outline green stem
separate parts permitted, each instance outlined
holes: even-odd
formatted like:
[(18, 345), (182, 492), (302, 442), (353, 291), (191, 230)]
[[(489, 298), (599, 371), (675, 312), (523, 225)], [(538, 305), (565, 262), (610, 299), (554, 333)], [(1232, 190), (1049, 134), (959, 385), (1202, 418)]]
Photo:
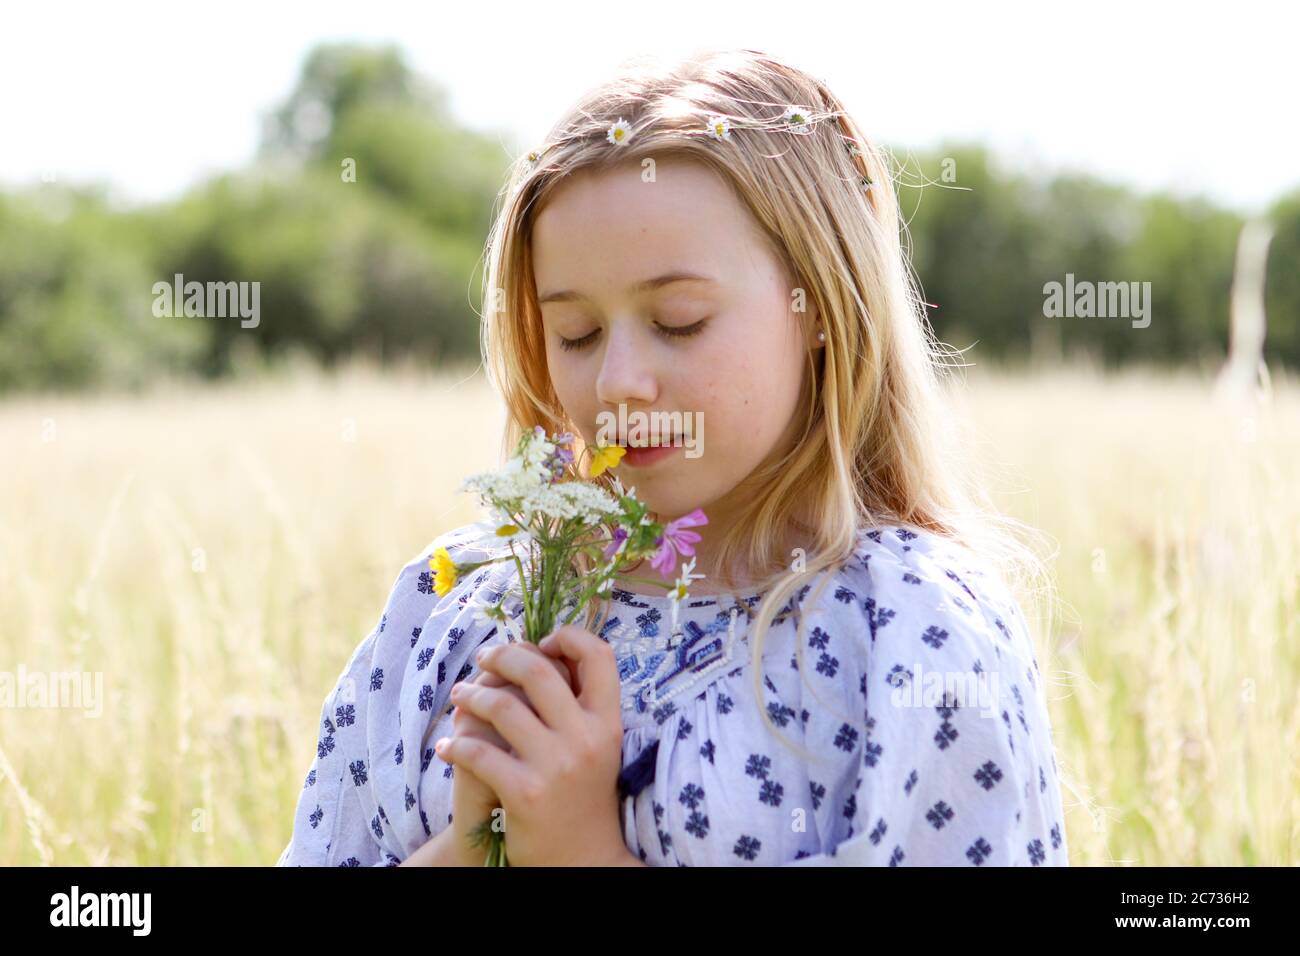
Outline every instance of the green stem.
[(527, 628), (532, 615), (530, 597), (528, 589), (523, 583), (525, 580), (524, 571), (522, 563), (514, 553), (512, 544), (511, 550), (513, 558), (519, 573), (521, 584), (520, 588), (524, 609), (525, 628)]

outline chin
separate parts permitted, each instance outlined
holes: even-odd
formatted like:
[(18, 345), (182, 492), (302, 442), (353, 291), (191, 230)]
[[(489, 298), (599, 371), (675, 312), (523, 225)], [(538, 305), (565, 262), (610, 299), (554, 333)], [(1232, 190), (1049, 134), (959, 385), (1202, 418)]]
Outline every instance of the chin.
[(646, 480), (640, 482), (625, 474), (622, 478), (625, 484), (635, 488), (635, 495), (659, 516), (665, 515), (673, 517), (691, 510), (696, 505), (683, 503), (693, 500), (695, 496), (687, 493), (687, 489), (675, 487), (673, 482)]
[[(690, 480), (665, 481), (661, 479), (657, 481), (635, 482), (636, 497), (642, 501), (660, 517), (675, 518), (699, 508), (708, 513), (708, 503), (714, 500), (714, 496), (702, 494), (703, 489), (697, 483)], [(625, 485), (628, 479), (624, 476)]]

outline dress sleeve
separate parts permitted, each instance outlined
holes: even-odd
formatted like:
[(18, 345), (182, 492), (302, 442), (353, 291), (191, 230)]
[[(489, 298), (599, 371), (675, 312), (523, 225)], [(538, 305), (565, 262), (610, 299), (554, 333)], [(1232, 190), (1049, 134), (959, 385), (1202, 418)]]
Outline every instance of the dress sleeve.
[[(316, 752), (298, 798), (290, 840), (277, 861), (276, 866), (393, 866), (400, 862), (390, 854), (381, 854), (379, 844), (369, 836), (370, 823), (365, 817), (351, 769), (347, 766), (343, 748), (336, 745), (337, 721), (348, 719), (348, 706), (354, 706), (359, 692), (366, 686), (363, 680), (368, 673), (376, 632), (371, 632), (356, 649), (322, 706)], [(365, 768), (354, 768), (363, 774)]]
[(817, 709), (810, 718), (809, 743), (852, 752), (856, 758), (825, 787), (823, 852), (792, 861), (788, 865), (867, 866), (1069, 865), (1050, 724), (1034, 654), (1020, 608), (992, 572), (976, 571), (940, 553), (927, 554), (919, 543), (907, 548), (876, 549), (853, 585), (841, 589), (841, 602), (827, 629), (841, 640), (855, 638), (858, 692), (837, 701), (849, 710), (849, 719)]
[(406, 633), (426, 620), (437, 603), (427, 562), (435, 549), (442, 545), (458, 554), (480, 529), (477, 524), (438, 537), (400, 570), (376, 625), (356, 648), (321, 707), (315, 754), (299, 793), (290, 840), (276, 862), (277, 866), (397, 866), (401, 860), (381, 847), (379, 838), (388, 819), (370, 815), (363, 801), (363, 788), (368, 786), (375, 771), (364, 756), (342, 745), (342, 734), (364, 739), (368, 721), (367, 699), (376, 671), (381, 636), (385, 628)]

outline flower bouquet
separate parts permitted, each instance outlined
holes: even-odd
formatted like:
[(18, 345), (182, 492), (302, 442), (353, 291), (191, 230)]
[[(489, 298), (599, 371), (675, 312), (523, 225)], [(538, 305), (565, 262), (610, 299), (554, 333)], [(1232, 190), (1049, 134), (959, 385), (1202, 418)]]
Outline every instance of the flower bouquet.
[[(615, 477), (613, 493), (577, 474), (570, 433), (549, 436), (540, 425), (523, 434), (511, 458), (501, 470), (470, 476), (458, 490), (476, 492), (489, 511), (498, 536), (510, 553), (478, 562), (455, 564), (446, 548), (437, 548), (430, 559), (436, 594), (446, 596), (459, 578), (485, 565), (512, 560), (518, 571), (518, 587), (491, 604), (479, 604), (476, 615), (480, 621), (495, 621), (510, 631), (514, 621), (503, 605), (514, 595), (522, 601), (523, 638), (536, 644), (562, 624), (571, 624), (591, 600), (610, 591), (615, 576), (647, 559), (662, 579), (622, 578), (666, 587), (672, 600), (674, 627), (679, 603), (687, 596), (691, 580), (704, 577), (694, 573), (694, 545), (701, 535), (688, 529), (708, 523), (700, 508), (665, 525), (651, 519), (649, 508)], [(485, 866), (507, 866), (504, 833), (492, 825), (495, 814), (475, 829), (471, 845), (486, 846)], [(591, 447), (590, 478), (616, 467), (626, 449), (615, 445)], [(669, 583), (679, 555), (691, 556), (674, 582)]]

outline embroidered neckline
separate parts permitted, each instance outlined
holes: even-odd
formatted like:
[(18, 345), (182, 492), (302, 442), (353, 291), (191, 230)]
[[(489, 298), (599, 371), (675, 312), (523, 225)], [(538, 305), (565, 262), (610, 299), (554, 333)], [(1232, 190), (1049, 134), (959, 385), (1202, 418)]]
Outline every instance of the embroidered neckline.
[[(715, 606), (719, 604), (719, 598), (726, 598), (728, 604), (743, 603), (752, 606), (762, 599), (766, 592), (752, 592), (741, 595), (731, 592), (724, 592), (716, 595), (690, 596), (680, 605), (684, 609)], [(662, 609), (669, 606), (671, 602), (667, 595), (649, 595), (633, 592), (614, 586), (610, 592), (611, 602), (631, 607), (650, 606)]]

